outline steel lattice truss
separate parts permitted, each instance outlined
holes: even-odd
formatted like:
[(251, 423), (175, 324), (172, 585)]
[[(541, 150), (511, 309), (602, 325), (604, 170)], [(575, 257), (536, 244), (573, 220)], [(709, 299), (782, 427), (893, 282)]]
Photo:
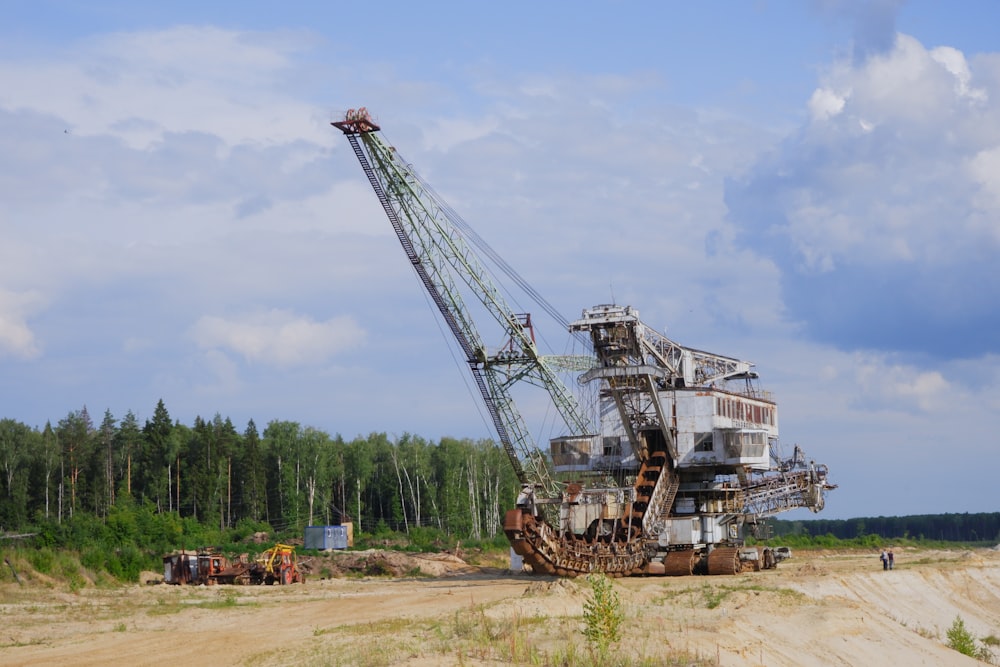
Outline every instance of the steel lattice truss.
[[(437, 307), (462, 350), (498, 435), (521, 482), (541, 486), (549, 493), (556, 493), (555, 484), (546, 460), (538, 448), (512, 398), (511, 389), (517, 382), (526, 382), (545, 389), (572, 435), (584, 435), (592, 432), (592, 427), (575, 399), (536, 348), (530, 327), (530, 317), (513, 311), (489, 277), (489, 273), (465, 240), (462, 230), (466, 226), (449, 207), (434, 194), (394, 149), (382, 140), (366, 111), (349, 111), (345, 121), (332, 123), (346, 135), (418, 277)], [(478, 301), (499, 325), (507, 339), (499, 352), (491, 353), (484, 343), (463, 297), (464, 293)]]

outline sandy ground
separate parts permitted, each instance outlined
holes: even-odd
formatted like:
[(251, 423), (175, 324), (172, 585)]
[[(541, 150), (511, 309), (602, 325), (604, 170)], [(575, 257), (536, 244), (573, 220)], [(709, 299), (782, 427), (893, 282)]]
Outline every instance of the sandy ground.
[[(36, 577), (0, 586), (0, 665), (390, 665), (587, 664), (582, 614), (591, 589), (585, 580), (562, 580), (473, 567), (452, 556), (416, 557), (368, 552), (352, 558), (380, 559), (416, 576), (320, 578), (318, 572), (303, 585), (258, 587), (137, 585), (110, 590), (90, 587), (74, 592)], [(883, 572), (875, 552), (800, 552), (773, 571), (724, 577), (636, 578), (613, 580), (628, 619), (624, 637), (613, 647), (620, 655), (662, 664), (802, 666), (857, 665), (982, 665), (946, 647), (945, 633), (958, 615), (976, 637), (1000, 637), (1000, 551), (898, 551), (895, 571)]]

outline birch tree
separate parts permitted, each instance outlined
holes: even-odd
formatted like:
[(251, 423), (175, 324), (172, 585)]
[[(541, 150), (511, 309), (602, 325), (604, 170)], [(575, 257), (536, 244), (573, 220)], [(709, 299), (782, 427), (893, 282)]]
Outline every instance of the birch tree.
[(314, 525), (314, 511), (317, 499), (324, 508), (328, 503), (328, 472), (330, 468), (331, 448), (331, 442), (328, 434), (313, 428), (306, 428), (301, 436), (300, 456), (302, 466), (307, 506), (307, 525)]
[(0, 420), (0, 467), (3, 473), (3, 493), (0, 497), (0, 524), (8, 526), (19, 524), (27, 518), (27, 487), (26, 482), (32, 429), (25, 424), (7, 418)]
[(37, 456), (42, 472), (44, 496), (44, 515), (46, 519), (50, 519), (50, 496), (52, 476), (60, 464), (60, 448), (57, 435), (50, 422), (46, 422), (45, 428), (42, 432)]

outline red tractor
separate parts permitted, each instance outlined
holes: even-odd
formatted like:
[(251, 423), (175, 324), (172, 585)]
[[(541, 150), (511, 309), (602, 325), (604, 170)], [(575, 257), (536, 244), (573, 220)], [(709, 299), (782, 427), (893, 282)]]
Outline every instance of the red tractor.
[(294, 547), (289, 545), (277, 544), (272, 548), (265, 551), (257, 558), (251, 576), (253, 583), (260, 583), (271, 585), (276, 582), (282, 585), (297, 583), (305, 583), (305, 576), (299, 569)]

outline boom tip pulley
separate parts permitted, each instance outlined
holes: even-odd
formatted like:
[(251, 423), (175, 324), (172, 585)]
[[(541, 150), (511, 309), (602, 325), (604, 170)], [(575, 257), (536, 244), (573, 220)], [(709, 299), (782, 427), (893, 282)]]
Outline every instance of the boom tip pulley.
[(341, 130), (346, 135), (354, 135), (377, 131), (381, 128), (372, 120), (369, 112), (366, 107), (361, 107), (357, 109), (350, 109), (345, 113), (344, 120), (330, 123)]

